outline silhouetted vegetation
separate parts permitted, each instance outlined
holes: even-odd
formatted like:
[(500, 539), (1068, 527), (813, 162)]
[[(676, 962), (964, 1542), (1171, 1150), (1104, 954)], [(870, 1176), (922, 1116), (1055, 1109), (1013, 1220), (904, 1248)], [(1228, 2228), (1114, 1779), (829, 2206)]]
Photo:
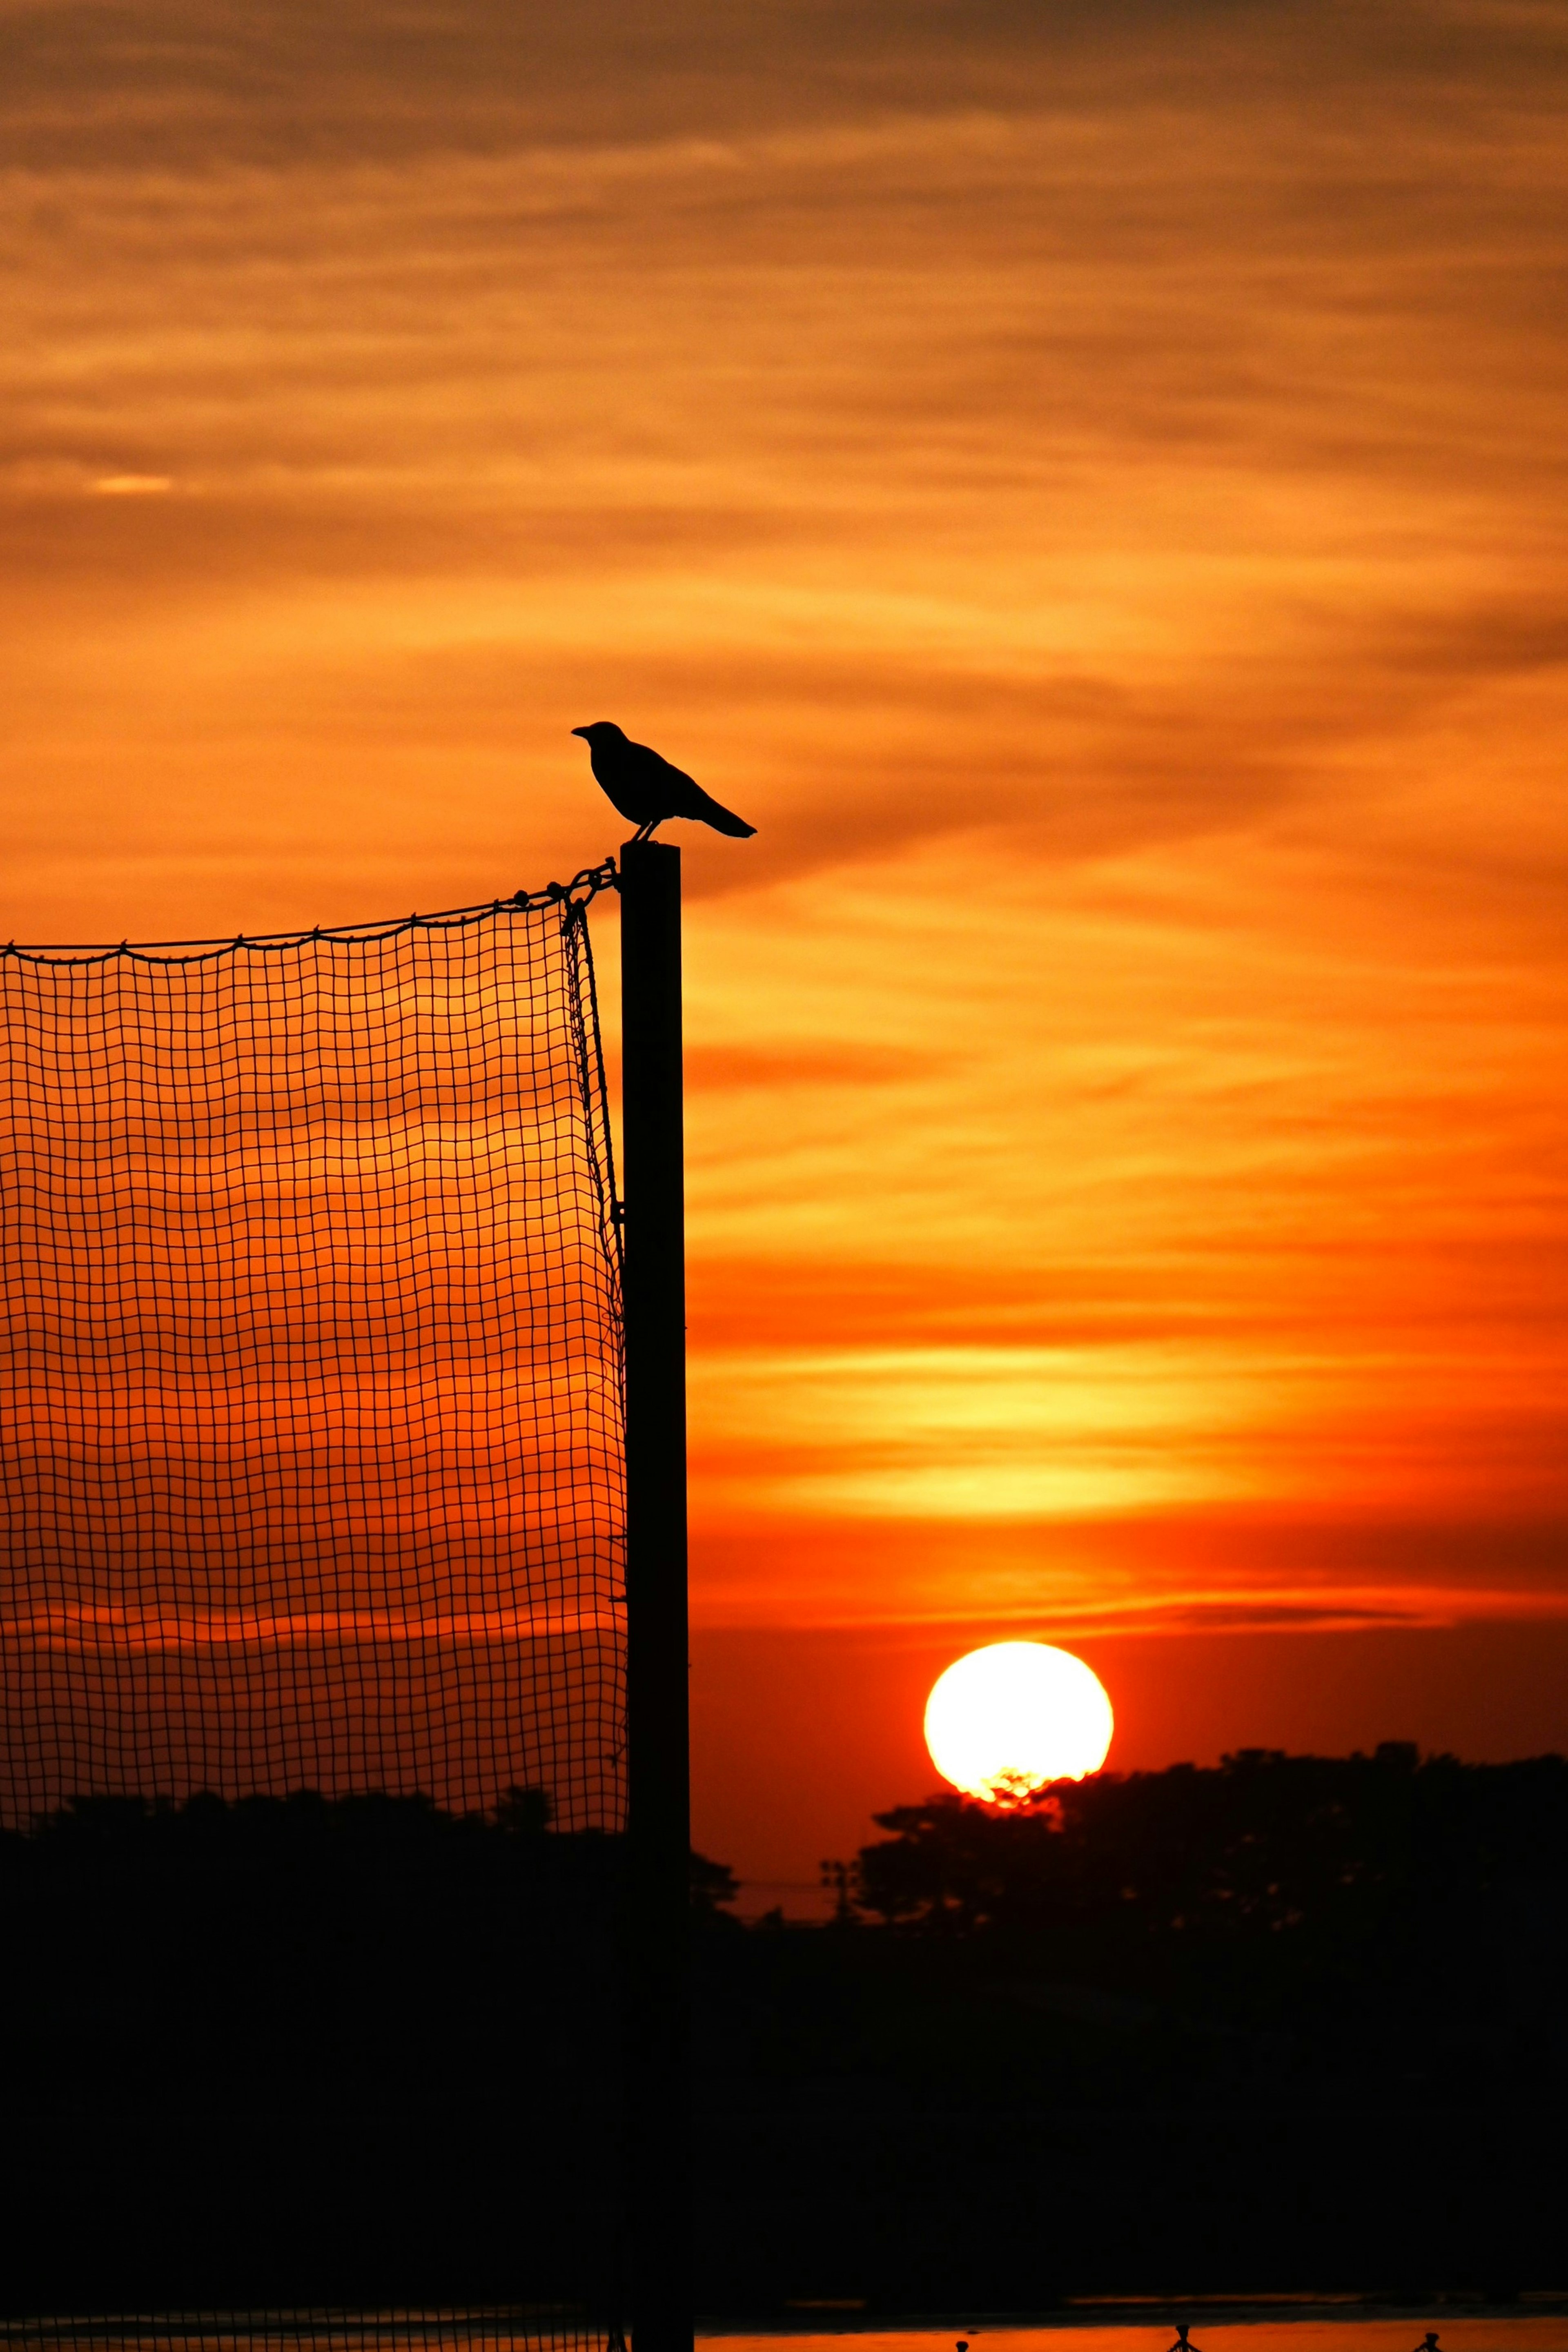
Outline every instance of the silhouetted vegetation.
[[(700, 1949), (707, 2130), (706, 2258), (717, 2299), (744, 2303), (743, 2278), (773, 2280), (778, 2294), (865, 2294), (887, 2306), (1041, 2305), (1062, 2289), (1419, 2287), (1542, 2284), (1556, 2260), (1565, 2175), (1558, 2122), (1568, 2084), (1568, 1768), (1559, 1758), (1479, 1768), (1393, 1746), (1351, 1759), (1241, 1754), (1211, 1771), (1188, 1768), (1062, 1785), (1035, 1808), (1000, 1814), (949, 1796), (889, 1811), (853, 1864), (824, 1865), (836, 1915), (820, 1929), (705, 1939)], [(736, 2185), (766, 2177), (770, 2196)]]
[(734, 1873), (727, 1864), (716, 1863), (693, 1851), (690, 1861), (690, 1893), (694, 1921), (700, 1926), (736, 1924), (725, 1906), (734, 1904), (742, 1889)]
[(7, 2124), (1, 2191), (9, 2217), (4, 2291), (13, 2306), (148, 2304), (571, 2294), (608, 2269), (618, 2047), (615, 1974), (615, 1840), (545, 1833), (549, 1811), (541, 1791), (511, 1790), (489, 1818), (455, 1819), (420, 1797), (222, 1801), (202, 1794), (181, 1807), (99, 1797), (76, 1800), (26, 1834), (0, 1837), (0, 2063)]
[(1067, 1932), (1083, 1922), (1111, 1923), (1124, 1948), (1176, 1936), (1211, 1949), (1279, 1937), (1323, 1951), (1363, 1946), (1369, 1939), (1454, 1933), (1468, 1906), (1495, 1899), (1507, 1888), (1562, 1886), (1568, 1875), (1568, 1766), (1556, 1756), (1500, 1766), (1468, 1766), (1448, 1756), (1420, 1761), (1414, 1745), (1385, 1743), (1373, 1755), (1333, 1759), (1245, 1750), (1209, 1771), (1179, 1765), (1164, 1771), (1063, 1783), (1032, 1806), (1002, 1812), (947, 1796), (875, 1817), (891, 1836), (862, 1849), (851, 1880), (857, 1907), (887, 1922), (931, 1932)]
[(1169, 2102), (1381, 2099), (1489, 2105), (1568, 2080), (1568, 1766), (1559, 1758), (1479, 1768), (1394, 1746), (1341, 1760), (1247, 1752), (1209, 1771), (1186, 1768), (1061, 1785), (1034, 1807), (999, 1812), (948, 1796), (878, 1816), (889, 1836), (824, 1873), (840, 1894), (834, 1918), (816, 1935), (748, 1938), (751, 1998), (765, 1991), (766, 2021), (752, 2036), (756, 2063), (777, 2080), (871, 2074), (925, 2104), (973, 2100), (1146, 2106)]
[[(1044, 2305), (1064, 2290), (1550, 2284), (1565, 2183), (1557, 2120), (1568, 2088), (1568, 1769), (1560, 1759), (1480, 1768), (1389, 1747), (1366, 1759), (1239, 1755), (1215, 1769), (1103, 1777), (1003, 1815), (946, 1797), (889, 1811), (855, 1862), (828, 1866), (836, 1915), (817, 1928), (740, 1929), (727, 1866), (693, 1855), (702, 2297), (707, 2307), (754, 2314), (797, 2296), (860, 2296), (891, 2310)], [(10, 2219), (6, 2298), (18, 2305), (572, 2296), (616, 2270), (618, 1840), (554, 1832), (541, 1791), (510, 1790), (486, 1817), (455, 1818), (420, 1798), (77, 1801), (0, 1846), (0, 2062), (8, 2116), (0, 2189)]]

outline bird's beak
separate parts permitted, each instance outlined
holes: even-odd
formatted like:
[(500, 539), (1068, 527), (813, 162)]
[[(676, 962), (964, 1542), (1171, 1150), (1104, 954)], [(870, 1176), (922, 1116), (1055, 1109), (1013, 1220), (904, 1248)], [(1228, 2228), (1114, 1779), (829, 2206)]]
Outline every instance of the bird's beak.
[(589, 732), (588, 728), (579, 727), (571, 730), (573, 735), (586, 740)]

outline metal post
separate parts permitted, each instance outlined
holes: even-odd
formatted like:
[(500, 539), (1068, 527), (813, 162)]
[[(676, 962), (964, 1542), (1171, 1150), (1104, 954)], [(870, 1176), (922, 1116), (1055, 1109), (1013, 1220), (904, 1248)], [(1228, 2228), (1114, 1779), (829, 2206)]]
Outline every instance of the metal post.
[(629, 2043), (627, 2142), (633, 2352), (691, 2352), (693, 2331), (689, 2026), (689, 1816), (680, 856), (673, 845), (631, 841), (621, 849), (627, 1529), (627, 1721), (629, 1811)]

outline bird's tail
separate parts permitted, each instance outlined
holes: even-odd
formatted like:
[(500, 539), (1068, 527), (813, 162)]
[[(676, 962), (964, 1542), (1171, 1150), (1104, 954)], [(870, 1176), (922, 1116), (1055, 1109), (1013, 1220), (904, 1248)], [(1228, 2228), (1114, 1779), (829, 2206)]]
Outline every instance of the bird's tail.
[(756, 828), (704, 793), (702, 817), (713, 829), (730, 837), (742, 838), (754, 836)]

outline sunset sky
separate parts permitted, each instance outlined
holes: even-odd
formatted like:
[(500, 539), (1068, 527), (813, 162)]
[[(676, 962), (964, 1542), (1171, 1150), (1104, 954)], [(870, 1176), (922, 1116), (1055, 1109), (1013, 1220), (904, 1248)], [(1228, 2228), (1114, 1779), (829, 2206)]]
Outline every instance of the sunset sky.
[[(572, 872), (621, 837), (569, 729), (605, 716), (660, 747), (760, 830), (687, 847), (693, 1562), (699, 1843), (786, 1887), (868, 1834), (869, 1810), (925, 1793), (919, 1707), (933, 1674), (971, 1642), (1028, 1633), (1082, 1648), (1118, 1708), (1111, 1766), (1400, 1737), (1495, 1757), (1568, 1743), (1568, 7), (1560, 0), (733, 0), (1, 5), (5, 317), (0, 438), (5, 787), (0, 929), (22, 940), (229, 932), (455, 905)], [(614, 1011), (615, 913), (595, 933)]]

